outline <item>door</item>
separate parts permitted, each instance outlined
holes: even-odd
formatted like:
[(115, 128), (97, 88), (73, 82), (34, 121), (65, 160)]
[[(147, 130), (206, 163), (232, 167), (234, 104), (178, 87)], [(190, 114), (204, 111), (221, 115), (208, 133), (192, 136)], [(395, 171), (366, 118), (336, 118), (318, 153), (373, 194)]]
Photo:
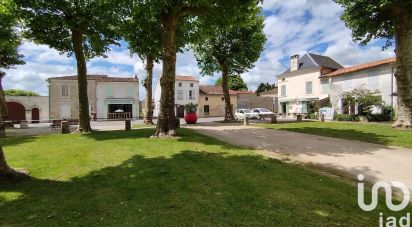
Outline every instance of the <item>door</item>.
[(40, 116), (39, 115), (39, 109), (37, 108), (33, 108), (32, 111), (32, 123), (39, 123)]
[(68, 103), (62, 103), (60, 107), (61, 107), (60, 110), (60, 115), (61, 119), (67, 119), (71, 118), (71, 111), (70, 104)]
[(6, 103), (8, 111), (8, 115), (7, 120), (11, 121), (14, 123), (20, 123), (20, 121), (25, 120), (26, 120), (26, 115), (25, 108), (22, 104), (15, 102), (8, 102)]
[(176, 117), (183, 118), (184, 116), (184, 106), (182, 105), (178, 105), (176, 108)]
[(287, 114), (287, 103), (282, 103), (282, 112), (283, 114)]

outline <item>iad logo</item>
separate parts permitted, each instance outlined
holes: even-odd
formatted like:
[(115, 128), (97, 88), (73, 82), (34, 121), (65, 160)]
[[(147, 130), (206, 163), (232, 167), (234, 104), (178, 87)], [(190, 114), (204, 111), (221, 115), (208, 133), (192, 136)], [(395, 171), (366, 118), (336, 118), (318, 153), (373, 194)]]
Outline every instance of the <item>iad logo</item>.
[[(357, 176), (360, 183), (358, 183), (358, 201), (359, 207), (365, 211), (372, 211), (377, 207), (378, 203), (378, 191), (381, 187), (385, 190), (386, 196), (386, 204), (389, 209), (393, 211), (400, 211), (406, 208), (410, 200), (410, 193), (407, 187), (403, 184), (397, 181), (385, 182), (387, 181), (380, 181), (374, 184), (372, 188), (372, 200), (370, 205), (366, 205), (364, 199), (364, 183), (362, 182), (364, 179), (364, 175), (361, 174)], [(404, 195), (402, 203), (395, 205), (392, 202), (392, 186), (400, 189)]]
[[(361, 174), (357, 176), (359, 181), (358, 186), (358, 204), (361, 209), (365, 211), (372, 211), (377, 207), (379, 198), (378, 193), (379, 189), (384, 189), (385, 193), (386, 204), (389, 209), (393, 211), (400, 211), (406, 208), (409, 203), (410, 199), (410, 193), (407, 187), (403, 183), (396, 181), (392, 181), (388, 182), (384, 181), (379, 181), (373, 185), (372, 189), (371, 204), (365, 204), (364, 195), (364, 185), (363, 181), (365, 177)], [(382, 213), (380, 213), (379, 222), (379, 226), (398, 226), (397, 223), (402, 227), (406, 227), (410, 226), (410, 213), (407, 213), (405, 217), (399, 218), (399, 223), (395, 217), (387, 217), (385, 221)], [(392, 188), (398, 188), (403, 194), (403, 198), (402, 203), (395, 205), (392, 201)]]

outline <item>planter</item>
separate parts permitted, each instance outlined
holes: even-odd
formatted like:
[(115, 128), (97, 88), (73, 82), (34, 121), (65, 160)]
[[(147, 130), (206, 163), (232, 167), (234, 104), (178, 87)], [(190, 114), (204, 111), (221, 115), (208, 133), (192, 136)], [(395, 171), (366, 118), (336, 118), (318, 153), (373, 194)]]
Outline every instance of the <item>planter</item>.
[(195, 113), (186, 113), (184, 117), (186, 123), (189, 124), (196, 124), (197, 120), (197, 114)]

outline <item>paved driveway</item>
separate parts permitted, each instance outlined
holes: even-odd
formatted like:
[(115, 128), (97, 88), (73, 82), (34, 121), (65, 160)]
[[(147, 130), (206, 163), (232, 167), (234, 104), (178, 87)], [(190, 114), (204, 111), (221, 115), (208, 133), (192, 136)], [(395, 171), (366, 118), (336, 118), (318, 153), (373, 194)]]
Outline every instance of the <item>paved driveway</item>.
[(309, 164), (318, 165), (345, 173), (354, 178), (359, 174), (365, 175), (367, 181), (374, 182), (380, 180), (395, 181), (399, 181), (403, 183), (412, 191), (412, 149), (385, 146), (356, 141), (304, 134), (271, 129), (266, 129), (250, 126), (246, 127), (237, 125), (228, 126), (220, 124), (210, 124), (191, 127), (203, 134), (237, 145), (268, 151), (270, 151), (265, 153), (270, 156), (272, 154), (295, 161)]

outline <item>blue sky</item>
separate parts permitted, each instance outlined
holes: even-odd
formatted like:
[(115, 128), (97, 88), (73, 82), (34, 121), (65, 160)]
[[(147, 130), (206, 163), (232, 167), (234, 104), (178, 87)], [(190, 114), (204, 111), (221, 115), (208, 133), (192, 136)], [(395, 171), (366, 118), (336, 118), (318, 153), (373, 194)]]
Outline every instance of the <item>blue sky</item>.
[[(360, 46), (352, 41), (351, 32), (340, 19), (343, 9), (331, 0), (266, 0), (262, 6), (265, 17), (265, 31), (267, 42), (259, 60), (255, 63), (255, 67), (241, 76), (252, 91), (259, 83), (264, 82), (274, 83), (277, 75), (284, 71), (289, 65), (289, 56), (297, 54), (301, 55), (310, 52), (329, 56), (344, 66), (354, 65), (394, 56), (393, 48), (382, 51), (384, 40), (376, 40), (365, 46)], [(7, 76), (4, 80), (4, 88), (17, 88), (35, 91), (43, 95), (47, 95), (47, 84), (45, 80), (49, 77), (71, 75), (76, 75), (75, 62), (73, 58), (69, 58), (65, 55), (60, 55), (58, 51), (51, 49), (45, 45), (39, 45), (29, 42), (24, 42), (20, 49), (25, 56), (26, 64), (7, 71)], [(106, 74), (111, 76), (130, 77), (138, 75), (140, 80), (145, 78), (144, 65), (137, 56), (131, 56), (127, 48), (127, 43), (122, 42), (122, 47), (113, 46), (106, 59), (101, 57), (90, 60), (87, 64), (89, 74)], [(201, 84), (213, 84), (218, 77), (201, 77), (192, 51), (190, 50), (177, 56), (177, 75), (193, 75), (199, 79)], [(155, 74), (154, 83), (156, 83), (161, 70), (161, 65), (157, 64), (155, 68)], [(141, 86), (140, 97), (144, 99), (144, 90)]]

